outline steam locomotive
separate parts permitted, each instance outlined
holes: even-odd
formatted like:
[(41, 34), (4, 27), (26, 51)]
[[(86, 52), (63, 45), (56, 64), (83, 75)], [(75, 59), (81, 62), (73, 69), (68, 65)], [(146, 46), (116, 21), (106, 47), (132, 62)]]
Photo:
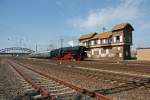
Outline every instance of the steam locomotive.
[(52, 50), (50, 53), (50, 58), (54, 59), (69, 60), (84, 60), (87, 56), (87, 52), (86, 54), (87, 48), (83, 46), (75, 46), (73, 47), (66, 47)]
[(53, 49), (53, 50), (40, 53), (38, 53), (31, 55), (31, 57), (36, 58), (46, 58), (50, 59), (63, 60), (84, 60), (87, 56), (87, 52), (86, 54), (87, 48), (83, 46), (75, 46), (73, 47), (65, 47), (57, 49)]

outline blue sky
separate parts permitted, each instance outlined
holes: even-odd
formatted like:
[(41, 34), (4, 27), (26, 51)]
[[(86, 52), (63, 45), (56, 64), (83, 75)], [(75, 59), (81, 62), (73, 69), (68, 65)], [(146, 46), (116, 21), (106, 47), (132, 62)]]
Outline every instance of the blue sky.
[(75, 44), (77, 44), (77, 40), (81, 34), (84, 34), (92, 32), (102, 32), (102, 27), (106, 27), (107, 31), (111, 30), (114, 25), (124, 22), (128, 22), (132, 24), (135, 30), (133, 34), (134, 47), (143, 47), (150, 46), (150, 35), (149, 31), (150, 27), (150, 0), (0, 0), (0, 48), (8, 47), (13, 46), (23, 46), (29, 48), (35, 49), (35, 45), (37, 44), (39, 50), (44, 50), (52, 45), (54, 49), (55, 48), (60, 46), (60, 39), (63, 38), (64, 40), (64, 45), (67, 46), (69, 41), (73, 40)]

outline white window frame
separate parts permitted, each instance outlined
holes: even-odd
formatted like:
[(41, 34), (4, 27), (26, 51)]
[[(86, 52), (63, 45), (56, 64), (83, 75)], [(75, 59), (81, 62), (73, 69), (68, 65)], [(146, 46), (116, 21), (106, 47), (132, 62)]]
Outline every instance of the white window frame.
[(123, 42), (123, 36), (121, 34), (120, 38), (120, 42)]
[(84, 46), (87, 46), (87, 43), (85, 41)]
[(114, 43), (116, 43), (116, 35), (113, 39)]
[(102, 53), (100, 48), (99, 51), (99, 55), (103, 54)]
[(94, 50), (92, 49), (91, 51), (91, 55), (94, 55)]
[(119, 53), (119, 57), (122, 58), (123, 57), (122, 53)]
[(106, 54), (109, 54), (109, 49), (106, 49)]

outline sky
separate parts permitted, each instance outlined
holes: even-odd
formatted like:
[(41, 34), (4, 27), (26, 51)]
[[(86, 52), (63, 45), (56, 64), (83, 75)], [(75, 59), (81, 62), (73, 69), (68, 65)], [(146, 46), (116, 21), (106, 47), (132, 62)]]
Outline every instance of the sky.
[(35, 46), (37, 45), (39, 51), (45, 50), (48, 48), (56, 48), (60, 47), (60, 40), (63, 39), (63, 46), (68, 46), (71, 40), (74, 42), (74, 46), (78, 44), (78, 39), (82, 34), (86, 34), (92, 32), (102, 32), (102, 28), (105, 27), (106, 31), (110, 31), (113, 26), (124, 22), (128, 22), (134, 27), (133, 36), (133, 48), (142, 47), (150, 47), (150, 35), (149, 31), (150, 27), (150, 0), (0, 0), (0, 49), (2, 48), (19, 46), (29, 48), (35, 50)]

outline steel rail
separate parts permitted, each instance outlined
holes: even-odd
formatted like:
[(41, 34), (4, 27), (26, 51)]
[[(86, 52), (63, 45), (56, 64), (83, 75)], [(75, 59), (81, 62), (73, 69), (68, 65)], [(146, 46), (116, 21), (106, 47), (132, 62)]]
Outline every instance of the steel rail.
[(73, 90), (77, 90), (76, 91), (88, 96), (93, 97), (91, 98), (96, 98), (98, 100), (113, 100), (97, 92), (95, 92), (82, 88), (78, 86), (76, 86), (72, 84), (71, 84), (68, 82), (60, 80), (50, 76), (50, 75), (45, 74), (45, 72), (36, 70), (26, 66), (19, 62), (15, 62), (18, 64), (30, 70), (32, 70), (32, 71), (37, 73), (45, 77), (46, 77), (51, 80), (55, 80), (54, 81), (66, 86), (73, 89)]
[(47, 89), (46, 89), (42, 87), (41, 87), (35, 83), (30, 79), (25, 77), (21, 72), (22, 71), (20, 71), (16, 68), (15, 67), (13, 64), (9, 63), (11, 66), (12, 67), (13, 67), (18, 74), (23, 77), (25, 81), (26, 81), (38, 92), (43, 96), (41, 97), (45, 97), (49, 99), (47, 100), (56, 100), (55, 96), (50, 95)]

